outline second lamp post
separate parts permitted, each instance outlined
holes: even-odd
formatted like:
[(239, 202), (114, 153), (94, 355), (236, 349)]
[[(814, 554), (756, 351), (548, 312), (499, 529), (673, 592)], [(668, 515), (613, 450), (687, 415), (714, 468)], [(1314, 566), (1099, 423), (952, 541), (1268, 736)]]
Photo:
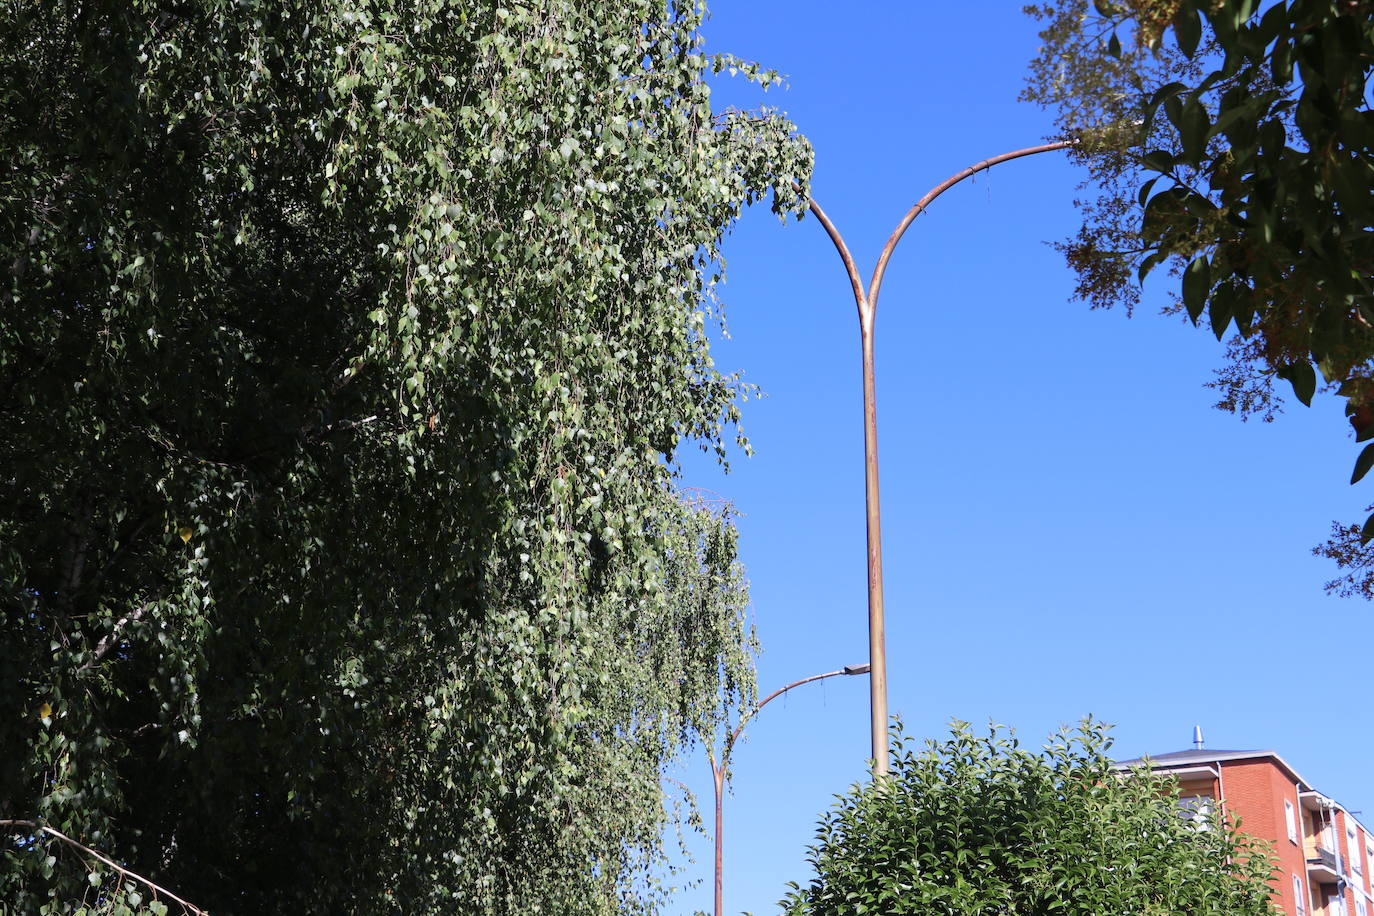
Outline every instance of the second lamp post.
[(712, 748), (706, 749), (713, 773), (715, 797), (714, 864), (714, 916), (723, 916), (723, 805), (724, 785), (728, 772), (729, 759), (734, 746), (745, 726), (770, 701), (801, 685), (839, 675), (853, 676), (869, 673), (870, 665), (850, 665), (841, 669), (800, 679), (770, 693), (750, 711), (742, 716), (737, 726), (725, 736), (718, 763)]

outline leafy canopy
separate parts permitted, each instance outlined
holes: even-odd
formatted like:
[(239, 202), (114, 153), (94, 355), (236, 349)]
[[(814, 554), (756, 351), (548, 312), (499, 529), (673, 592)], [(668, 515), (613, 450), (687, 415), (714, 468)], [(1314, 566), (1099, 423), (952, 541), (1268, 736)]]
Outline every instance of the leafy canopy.
[(1075, 731), (1058, 733), (1039, 754), (1021, 747), (1011, 732), (995, 727), (982, 737), (956, 721), (948, 738), (915, 752), (897, 735), (890, 778), (852, 788), (821, 821), (809, 858), (817, 874), (805, 888), (796, 885), (782, 903), (788, 916), (900, 916), (978, 916), (1055, 913), (1071, 916), (1210, 914), (1230, 916), (1271, 916), (1268, 852), (1217, 815), (1203, 824), (1179, 815), (1174, 783), (1143, 772), (1116, 772), (1106, 754), (1111, 744), (1105, 726), (1087, 719)]
[[(0, 35), (0, 299), (0, 748), (0, 818), (44, 822), (215, 913), (592, 913), (652, 911), (667, 891), (656, 882), (666, 810), (659, 775), (687, 741), (753, 695), (749, 636), (732, 522), (677, 494), (673, 456), (683, 440), (725, 454), (747, 387), (713, 367), (704, 329), (717, 316), (718, 242), (744, 206), (771, 193), (777, 214), (798, 211), (810, 169), (810, 147), (776, 111), (712, 110), (706, 74), (730, 65), (766, 87), (774, 74), (702, 51), (703, 5), (651, 0), (325, 0), (65, 0), (9, 5)], [(0, 897), (24, 912), (158, 910), (120, 878), (50, 839), (19, 828), (0, 850)]]
[[(1374, 62), (1374, 20), (1369, 3), (1341, 0), (1094, 0), (1056, 0), (1026, 9), (1044, 23), (1040, 55), (1033, 61), (1024, 97), (1053, 109), (1061, 128), (1081, 130), (1086, 141), (1077, 151), (1101, 193), (1086, 205), (1083, 229), (1063, 249), (1080, 276), (1079, 295), (1097, 306), (1136, 303), (1136, 282), (1162, 264), (1176, 277), (1176, 307), (1227, 341), (1228, 363), (1214, 383), (1224, 409), (1271, 419), (1278, 408), (1273, 381), (1286, 379), (1298, 399), (1307, 405), (1322, 382), (1345, 401), (1360, 441), (1374, 437), (1374, 181), (1374, 120), (1368, 82)], [(1374, 534), (1374, 514), (1363, 526), (1337, 532), (1364, 545)], [(1357, 459), (1352, 484), (1374, 467), (1373, 444)], [(1368, 564), (1357, 549), (1343, 559)]]

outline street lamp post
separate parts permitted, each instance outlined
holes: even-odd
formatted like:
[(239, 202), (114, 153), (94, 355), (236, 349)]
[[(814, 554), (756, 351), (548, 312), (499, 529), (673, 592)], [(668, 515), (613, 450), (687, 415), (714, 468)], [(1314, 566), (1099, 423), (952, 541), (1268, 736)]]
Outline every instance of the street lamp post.
[(890, 236), (880, 255), (866, 291), (854, 260), (840, 233), (815, 200), (809, 200), (809, 210), (815, 214), (834, 244), (844, 265), (858, 311), (862, 354), (865, 459), (867, 556), (867, 586), (868, 590), (872, 753), (875, 779), (887, 775), (889, 760), (887, 693), (887, 671), (885, 646), (876, 408), (874, 365), (874, 322), (879, 292), (888, 262), (897, 244), (913, 221), (937, 198), (951, 187), (999, 163), (1039, 153), (1065, 149), (1076, 145), (1077, 139), (1067, 139), (1004, 153), (979, 162), (955, 174), (930, 190), (909, 210)]
[(713, 773), (715, 797), (714, 865), (714, 916), (723, 916), (723, 805), (724, 783), (732, 750), (744, 727), (772, 700), (801, 685), (840, 675), (853, 676), (869, 673), (870, 665), (847, 665), (841, 669), (800, 679), (770, 693), (749, 712), (744, 715), (734, 730), (728, 733), (722, 745), (719, 763), (717, 763), (713, 748), (708, 747), (707, 752)]

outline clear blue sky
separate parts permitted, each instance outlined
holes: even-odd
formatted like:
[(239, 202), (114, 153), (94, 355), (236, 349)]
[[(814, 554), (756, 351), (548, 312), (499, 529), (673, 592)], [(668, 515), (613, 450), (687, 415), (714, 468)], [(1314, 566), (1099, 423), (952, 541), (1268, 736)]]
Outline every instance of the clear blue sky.
[[(1356, 453), (1336, 398), (1293, 405), (1271, 426), (1214, 411), (1206, 382), (1222, 351), (1211, 335), (1158, 315), (1164, 275), (1134, 319), (1069, 301), (1074, 279), (1047, 243), (1074, 232), (1077, 172), (1055, 153), (1003, 165), (947, 194), (911, 230), (890, 267), (879, 312), (877, 362), (892, 709), (915, 737), (941, 736), (950, 718), (1011, 724), (1030, 743), (1088, 713), (1116, 724), (1118, 757), (1183, 749), (1200, 723), (1212, 748), (1275, 748), (1321, 790), (1374, 816), (1374, 732), (1368, 727), (1374, 684), (1366, 659), (1374, 632), (1374, 605), (1324, 596), (1321, 585), (1335, 570), (1309, 553), (1335, 519), (1356, 520), (1374, 485), (1346, 485)], [(749, 403), (744, 424), (758, 453), (723, 478), (704, 461), (689, 462), (689, 483), (716, 489), (738, 505), (760, 641), (760, 691), (866, 658), (860, 369), (856, 315), (838, 259), (816, 220), (781, 227), (762, 207), (742, 222), (728, 244), (730, 340), (719, 343), (716, 362), (766, 389), (767, 399)], [(790, 88), (761, 98), (788, 111), (817, 147), (816, 193), (867, 272), (894, 224), (923, 191), (971, 162), (1038, 141), (1052, 129), (1044, 113), (1015, 101), (1037, 38), (1015, 1), (973, 5), (885, 0), (840, 3), (715, 0), (708, 47), (759, 60), (789, 75)], [(734, 791), (726, 809), (726, 911), (772, 914), (788, 880), (807, 881), (806, 848), (821, 810), (867, 771), (867, 680), (838, 678), (805, 687), (769, 706), (737, 752)], [(671, 911), (710, 910), (709, 838), (696, 837), (690, 877), (702, 879)], [(750, 105), (760, 98), (739, 81), (718, 86), (718, 100)], [(709, 770), (699, 756), (686, 776), (709, 808)]]

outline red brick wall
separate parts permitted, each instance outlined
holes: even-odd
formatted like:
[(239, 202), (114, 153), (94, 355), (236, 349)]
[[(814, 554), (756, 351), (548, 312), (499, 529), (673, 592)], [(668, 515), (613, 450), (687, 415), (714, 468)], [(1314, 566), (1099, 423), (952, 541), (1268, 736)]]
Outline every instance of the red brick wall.
[[(1277, 860), (1277, 871), (1273, 880), (1283, 912), (1292, 916), (1297, 912), (1293, 894), (1292, 875), (1297, 873), (1306, 888), (1306, 865), (1302, 842), (1301, 812), (1296, 783), (1270, 759), (1227, 761), (1221, 764), (1221, 786), (1226, 812), (1240, 821), (1240, 828), (1245, 834), (1268, 841)], [(1293, 805), (1299, 828), (1297, 844), (1289, 841), (1283, 805), (1285, 798)], [(1311, 916), (1313, 908), (1309, 890), (1304, 912)]]

